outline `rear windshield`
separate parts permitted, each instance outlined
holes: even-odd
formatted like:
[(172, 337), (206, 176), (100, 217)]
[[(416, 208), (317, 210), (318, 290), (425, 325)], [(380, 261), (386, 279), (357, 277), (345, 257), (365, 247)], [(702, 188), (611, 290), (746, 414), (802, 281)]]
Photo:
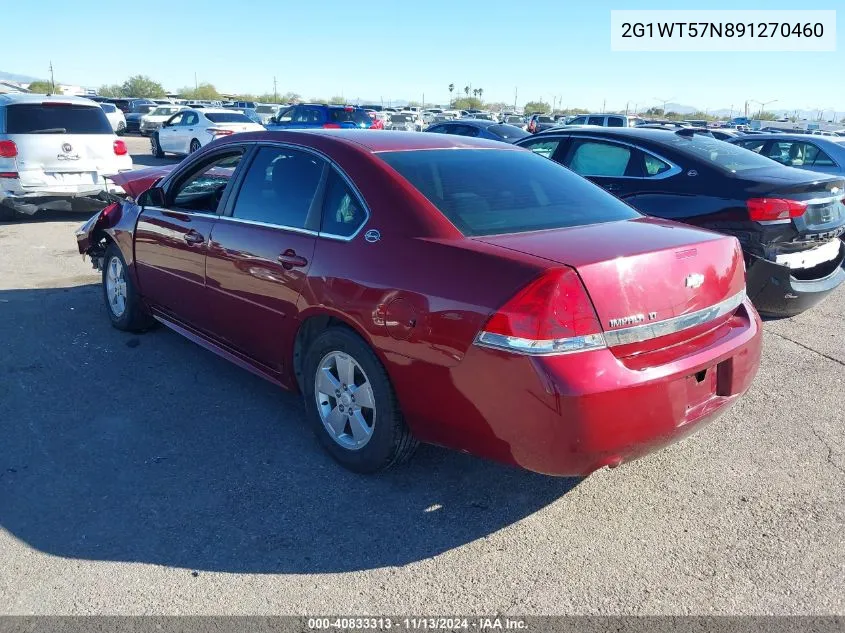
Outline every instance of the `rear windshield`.
[(237, 112), (208, 112), (204, 114), (209, 120), (215, 123), (251, 123), (252, 121), (244, 114)]
[(773, 161), (754, 152), (712, 137), (698, 134), (691, 136), (673, 134), (665, 140), (676, 150), (698, 159), (703, 160), (716, 167), (732, 173), (759, 168), (769, 168), (773, 167)]
[(258, 113), (275, 113), (279, 108), (278, 106), (264, 105), (259, 105), (254, 109)]
[(537, 120), (541, 123), (551, 123), (555, 121), (550, 117), (548, 116), (539, 116)]
[(413, 121), (413, 116), (408, 114), (391, 114), (390, 117), (392, 122), (401, 122), (399, 123)]
[(426, 197), (466, 236), (501, 234), (560, 228), (639, 218), (639, 213), (600, 188), (556, 163), (531, 152), (516, 150), (449, 149), (445, 150), (382, 152), (377, 155), (397, 171)]
[(6, 133), (11, 134), (51, 133), (60, 134), (113, 134), (113, 130), (102, 107), (90, 105), (49, 104), (19, 104), (9, 105), (6, 109)]
[(363, 110), (358, 109), (348, 110), (338, 108), (329, 109), (329, 118), (331, 122), (340, 123), (353, 123), (359, 125), (365, 124), (368, 128), (372, 124), (372, 120), (368, 114)]
[(522, 118), (518, 116), (509, 116), (505, 118), (504, 123), (513, 124), (522, 124), (523, 122)]
[(102, 108), (104, 112), (109, 113), (113, 113), (117, 111), (117, 109), (114, 105), (106, 103), (103, 103), (99, 106)]
[(498, 125), (493, 125), (488, 128), (488, 131), (503, 139), (514, 140), (523, 138), (531, 135), (518, 127), (505, 124), (500, 124)]

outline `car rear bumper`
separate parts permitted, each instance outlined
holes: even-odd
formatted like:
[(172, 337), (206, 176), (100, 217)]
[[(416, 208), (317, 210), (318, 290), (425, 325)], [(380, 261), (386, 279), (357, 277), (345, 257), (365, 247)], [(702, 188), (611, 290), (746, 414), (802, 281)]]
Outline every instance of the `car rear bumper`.
[[(427, 409), (409, 411), (408, 420), (420, 438), (539, 472), (559, 476), (583, 476), (605, 466), (616, 466), (673, 443), (705, 425), (727, 410), (749, 387), (759, 367), (762, 339), (760, 317), (746, 299), (728, 321), (688, 343), (654, 353), (653, 367), (639, 357), (632, 359), (618, 358), (608, 349), (557, 356), (524, 356), (473, 345), (461, 362), (450, 370), (451, 393), (438, 388)], [(449, 419), (418, 419), (429, 411), (442, 411), (452, 410)]]
[[(106, 186), (102, 184), (95, 185), (51, 185), (34, 188), (17, 188), (13, 190), (6, 190), (0, 189), (0, 205), (22, 214), (31, 215), (40, 209), (48, 209), (64, 211), (71, 211), (90, 212), (105, 205), (106, 201), (99, 196), (106, 191)], [(123, 188), (109, 181), (107, 191), (116, 195), (125, 195)]]
[(840, 241), (839, 257), (833, 261), (819, 267), (820, 272), (817, 278), (813, 278), (812, 271), (795, 271), (786, 266), (751, 255), (747, 267), (747, 282), (748, 295), (760, 313), (766, 316), (781, 317), (795, 316), (819, 303), (845, 280), (845, 245)]

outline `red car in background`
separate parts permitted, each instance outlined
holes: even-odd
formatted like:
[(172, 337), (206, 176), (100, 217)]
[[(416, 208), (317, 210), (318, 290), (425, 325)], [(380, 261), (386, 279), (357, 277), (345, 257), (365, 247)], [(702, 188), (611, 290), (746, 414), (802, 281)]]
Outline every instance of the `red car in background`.
[(139, 331), (159, 322), (270, 381), (303, 394), (309, 419), (324, 446), (342, 465), (360, 472), (374, 472), (407, 458), (421, 440), (554, 475), (584, 475), (604, 466), (614, 466), (679, 439), (722, 413), (748, 389), (760, 364), (760, 319), (745, 297), (743, 257), (735, 238), (643, 216), (598, 187), (533, 152), (494, 142), (448, 135), (338, 130), (243, 133), (210, 144), (171, 170), (159, 168), (122, 174), (117, 181), (134, 199), (110, 205), (77, 231), (78, 246), (102, 271), (104, 297), (112, 323), (119, 329)]

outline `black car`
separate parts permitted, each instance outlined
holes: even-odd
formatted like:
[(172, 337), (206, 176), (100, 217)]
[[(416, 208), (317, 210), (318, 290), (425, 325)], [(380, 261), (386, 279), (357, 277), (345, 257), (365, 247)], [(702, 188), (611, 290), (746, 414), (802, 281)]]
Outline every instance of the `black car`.
[(125, 113), (126, 127), (126, 132), (140, 133), (141, 118), (150, 113), (160, 106), (159, 104), (153, 103), (140, 103), (134, 105), (132, 109), (127, 113)]
[(551, 130), (516, 143), (564, 165), (611, 192), (645, 214), (687, 223), (736, 236), (744, 250), (747, 273), (747, 293), (761, 313), (771, 316), (793, 316), (814, 305), (845, 280), (845, 245), (837, 238), (845, 232), (845, 179), (786, 167), (753, 152), (688, 129), (646, 129), (636, 128), (591, 128)]
[(513, 125), (494, 122), (490, 120), (476, 119), (459, 119), (454, 121), (434, 123), (424, 130), (430, 132), (491, 139), (503, 142), (513, 143), (530, 135), (522, 129)]
[(539, 114), (533, 114), (528, 121), (528, 131), (532, 133), (538, 133), (559, 125), (559, 123), (551, 116)]

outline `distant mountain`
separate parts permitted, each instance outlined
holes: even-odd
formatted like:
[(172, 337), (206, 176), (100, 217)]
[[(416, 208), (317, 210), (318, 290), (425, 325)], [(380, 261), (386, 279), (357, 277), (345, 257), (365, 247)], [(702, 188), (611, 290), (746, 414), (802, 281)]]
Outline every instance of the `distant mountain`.
[(27, 84), (35, 81), (39, 81), (43, 80), (36, 77), (11, 73), (0, 71), (0, 80), (10, 81)]

